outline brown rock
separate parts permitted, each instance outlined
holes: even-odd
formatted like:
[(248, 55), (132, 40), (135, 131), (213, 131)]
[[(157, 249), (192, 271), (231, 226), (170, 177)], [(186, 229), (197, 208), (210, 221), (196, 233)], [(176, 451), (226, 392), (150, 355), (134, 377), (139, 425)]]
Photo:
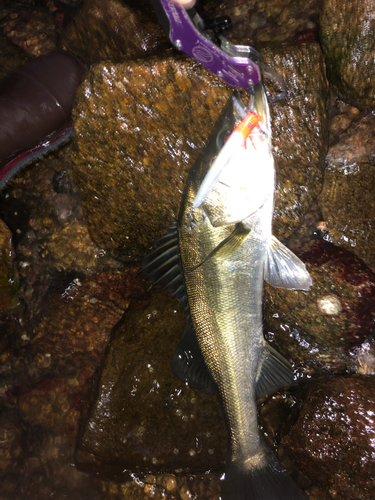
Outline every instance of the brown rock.
[(375, 346), (371, 338), (370, 341), (361, 345), (359, 349), (355, 351), (356, 359), (355, 364), (356, 362), (356, 373), (363, 375), (375, 375)]
[(23, 456), (22, 443), (22, 430), (19, 422), (15, 415), (6, 415), (5, 412), (1, 411), (0, 424), (0, 477), (3, 477), (5, 473), (11, 469), (15, 471), (19, 466), (22, 461)]
[(49, 358), (50, 365), (47, 370), (53, 373), (67, 373), (72, 370), (79, 370), (84, 367), (93, 375), (102, 357), (110, 337), (110, 333), (115, 324), (120, 320), (129, 303), (130, 295), (137, 295), (137, 290), (143, 286), (140, 279), (136, 277), (136, 270), (101, 272), (82, 282), (78, 278), (63, 291), (54, 295), (49, 302), (44, 314), (34, 324), (34, 336), (31, 340), (33, 349), (41, 356)]
[(131, 295), (136, 296), (144, 285), (142, 279), (136, 277), (136, 269), (119, 271), (115, 270), (95, 274), (85, 281), (75, 280), (67, 285), (65, 289), (56, 290), (44, 304), (45, 308), (42, 314), (11, 336), (10, 333), (2, 339), (0, 358), (1, 366), (0, 393), (11, 393), (16, 387), (35, 384), (45, 377), (72, 376), (84, 368), (88, 379), (92, 376), (101, 360), (109, 340), (112, 329), (122, 316), (128, 305)]
[(312, 202), (321, 191), (323, 180), (324, 161), (328, 146), (328, 127), (326, 106), (328, 89), (322, 52), (318, 44), (313, 43), (294, 46), (281, 46), (277, 48), (265, 48), (261, 50), (264, 60), (285, 79), (287, 90), (286, 99), (277, 102), (271, 107), (274, 157), (276, 165), (276, 181), (274, 227), (274, 234), (282, 240), (288, 237), (301, 223)]
[(27, 61), (28, 57), (24, 54), (22, 50), (17, 47), (11, 42), (8, 39), (5, 35), (1, 34), (0, 37), (0, 80), (13, 70)]
[(215, 396), (208, 396), (183, 384), (171, 373), (170, 360), (186, 323), (185, 315), (178, 303), (167, 292), (155, 288), (152, 295), (147, 294), (132, 303), (116, 333), (104, 362), (97, 386), (96, 394), (88, 416), (83, 425), (78, 454), (78, 465), (120, 478), (126, 478), (129, 471), (142, 475), (164, 472), (173, 473), (204, 471), (221, 468), (225, 459), (227, 435), (219, 404)]
[(21, 393), (18, 399), (18, 406), (22, 415), (23, 421), (30, 425), (38, 425), (42, 426), (44, 430), (52, 431), (58, 435), (68, 435), (72, 438), (76, 438), (80, 416), (80, 409), (77, 403), (83, 385), (89, 373), (81, 373), (80, 379), (73, 377), (69, 380), (53, 378), (45, 378), (33, 387), (28, 388)]
[(185, 178), (190, 167), (202, 148), (231, 92), (224, 84), (194, 61), (179, 56), (162, 60), (156, 58), (116, 65), (106, 64), (96, 66), (91, 69), (78, 93), (77, 107), (74, 111), (77, 150), (73, 156), (73, 169), (81, 194), (84, 211), (93, 239), (106, 249), (120, 251), (123, 257), (134, 259), (144, 254), (150, 243), (162, 235), (162, 228), (177, 218)]
[(373, 228), (375, 224), (375, 203), (373, 195), (375, 187), (375, 166), (374, 162), (375, 152), (374, 138), (375, 134), (375, 117), (371, 113), (367, 115), (360, 115), (336, 144), (330, 147), (327, 157), (327, 165), (323, 188), (318, 200), (327, 228), (329, 239), (335, 244), (348, 249), (364, 260), (371, 269), (375, 272), (375, 241)]
[[(13, 245), (11, 232), (4, 222), (0, 219), (0, 313), (10, 312), (18, 306), (20, 305), (18, 275), (14, 260), (15, 254)], [(1, 323), (1, 315), (0, 317), (0, 325)]]
[(11, 474), (4, 475), (0, 484), (0, 494), (2, 499), (7, 500), (12, 498), (16, 500), (22, 500), (28, 497), (32, 500), (36, 500), (40, 498), (53, 498), (79, 500), (86, 498), (104, 499), (100, 491), (101, 484), (98, 479), (78, 471), (74, 463), (74, 442), (64, 434), (58, 434), (44, 430), (41, 425), (27, 426), (28, 433), (22, 465)]
[(0, 21), (0, 26), (3, 30), (4, 34), (16, 45), (20, 47), (30, 56), (37, 57), (48, 53), (56, 49), (56, 41), (55, 24), (51, 15), (39, 4), (32, 2), (24, 2), (22, 6), (16, 2), (9, 2), (4, 8), (2, 17)]
[[(93, 67), (79, 92), (75, 116), (75, 129), (78, 137), (77, 148), (72, 160), (75, 176), (81, 192), (84, 210), (93, 239), (107, 249), (119, 251), (128, 258), (135, 258), (145, 253), (148, 243), (161, 235), (161, 228), (177, 218), (182, 191), (187, 172), (204, 146), (206, 140), (224, 105), (232, 91), (199, 65), (181, 56), (162, 60), (152, 59), (119, 65), (101, 65)], [(299, 224), (312, 201), (320, 191), (322, 180), (322, 165), (327, 143), (325, 106), (326, 89), (321, 52), (318, 45), (312, 45), (265, 52), (268, 58), (273, 58), (273, 65), (288, 81), (293, 79), (294, 84), (289, 86), (288, 101), (274, 106), (275, 154), (278, 167), (278, 181), (276, 197), (276, 230), (280, 237), (288, 237)], [(311, 86), (305, 91), (307, 83)]]
[[(336, 97), (336, 98), (331, 100), (331, 104), (330, 111), (333, 115), (330, 122), (330, 144), (336, 144), (342, 138), (347, 136), (346, 132), (353, 124), (358, 122), (358, 115), (360, 114), (360, 110), (342, 101)], [(352, 142), (352, 147), (357, 145)], [(329, 154), (333, 148), (331, 146)]]
[(374, 82), (375, 74), (373, 59), (375, 48), (374, 34), (375, 22), (373, 15), (374, 6), (372, 0), (353, 0), (349, 3), (338, 0), (324, 0), (323, 5), (320, 28), (322, 45), (326, 59), (329, 78), (339, 95), (359, 108), (374, 108), (375, 102)]
[(132, 482), (120, 483), (113, 481), (102, 481), (103, 499), (119, 500), (123, 499), (140, 500), (151, 498), (157, 500), (190, 500), (192, 497), (200, 500), (220, 500), (220, 493), (221, 481), (217, 474), (211, 472), (207, 472), (202, 476), (190, 474), (179, 476), (171, 474), (162, 474), (157, 476), (150, 474), (143, 479), (139, 478), (135, 473), (131, 474), (134, 480)]
[(282, 2), (278, 0), (257, 0), (253, 1), (243, 0), (229, 0), (219, 3), (213, 0), (208, 0), (204, 10), (206, 15), (212, 17), (219, 15), (229, 15), (231, 19), (233, 28), (230, 32), (224, 35), (229, 38), (236, 37), (251, 38), (253, 47), (257, 47), (264, 42), (281, 43), (303, 40), (309, 41), (317, 39), (317, 23), (320, 10), (320, 0), (290, 0)]
[(291, 291), (273, 288), (266, 284), (265, 289), (265, 305), (266, 335), (274, 344), (279, 351), (298, 366), (300, 371), (319, 371), (329, 369), (340, 373), (348, 369), (358, 370), (358, 363), (354, 364), (357, 354), (357, 349), (374, 334), (375, 303), (375, 276), (365, 264), (351, 253), (324, 241), (318, 241), (298, 252), (299, 257), (305, 262), (313, 280), (313, 285), (310, 291), (306, 292)]
[(170, 45), (150, 5), (143, 0), (139, 2), (125, 2), (118, 0), (109, 0), (105, 2), (98, 0), (91, 0), (84, 3), (62, 34), (60, 42), (61, 47), (78, 56), (87, 64), (91, 64), (107, 60), (114, 62), (119, 62), (142, 56), (146, 53), (154, 53), (157, 49), (166, 50)]
[(57, 288), (69, 284), (76, 278), (84, 279), (84, 277), (107, 266), (118, 267), (119, 263), (107, 258), (104, 251), (96, 246), (91, 239), (82, 212), (78, 191), (72, 182), (69, 174), (71, 144), (67, 144), (57, 151), (39, 160), (10, 181), (6, 196), (2, 200), (2, 213), (5, 221), (11, 229), (14, 236), (22, 297), (27, 306), (29, 318), (36, 317), (43, 309), (45, 304)]
[(374, 454), (375, 450), (375, 420), (374, 403), (375, 379), (369, 377), (352, 376), (318, 379), (313, 382), (305, 395), (303, 403), (298, 405), (296, 413), (300, 412), (298, 418), (294, 415), (291, 419), (290, 427), (281, 440), (286, 451), (309, 478), (328, 490), (332, 498), (343, 500), (368, 500), (373, 498), (373, 483), (375, 476)]

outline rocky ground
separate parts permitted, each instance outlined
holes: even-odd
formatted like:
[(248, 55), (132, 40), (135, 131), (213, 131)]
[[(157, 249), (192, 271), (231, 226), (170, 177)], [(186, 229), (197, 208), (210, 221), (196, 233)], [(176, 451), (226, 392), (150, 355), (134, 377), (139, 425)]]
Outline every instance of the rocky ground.
[[(61, 47), (79, 56), (89, 69), (78, 91), (73, 112), (75, 135), (69, 143), (21, 171), (0, 194), (0, 500), (53, 498), (209, 500), (218, 500), (226, 450), (226, 431), (217, 398), (188, 387), (170, 374), (169, 361), (187, 321), (182, 308), (167, 292), (150, 285), (140, 273), (139, 259), (151, 249), (151, 243), (177, 215), (187, 173), (206, 143), (212, 126), (233, 91), (195, 62), (174, 50), (161, 30), (149, 4), (135, 1), (3, 0), (0, 4), (0, 77), (31, 58)], [(374, 323), (375, 310), (374, 205), (375, 164), (374, 69), (368, 62), (375, 52), (370, 1), (344, 3), (333, 0), (252, 2), (228, 0), (219, 4), (207, 2), (205, 12), (231, 15), (234, 27), (228, 37), (253, 44), (288, 83), (287, 98), (272, 105), (274, 155), (278, 166), (274, 231), (306, 264), (314, 282), (311, 292), (295, 292), (265, 288), (265, 336), (293, 364), (299, 385), (259, 402), (260, 424), (268, 444), (311, 500), (373, 500), (375, 438), (374, 381), (375, 368)]]

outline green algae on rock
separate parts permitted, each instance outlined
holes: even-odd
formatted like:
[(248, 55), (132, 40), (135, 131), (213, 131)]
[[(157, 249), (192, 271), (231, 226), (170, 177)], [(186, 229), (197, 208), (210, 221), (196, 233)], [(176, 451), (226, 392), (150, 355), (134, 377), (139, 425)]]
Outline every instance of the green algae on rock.
[(141, 474), (165, 472), (171, 473), (200, 472), (221, 468), (225, 460), (227, 435), (218, 400), (215, 396), (208, 396), (184, 384), (172, 374), (170, 366), (172, 355), (186, 324), (186, 318), (181, 306), (164, 290), (156, 288), (132, 302), (116, 332), (103, 363), (97, 386), (95, 397), (88, 415), (83, 424), (77, 459), (79, 466), (126, 480), (129, 473)]
[(354, 375), (332, 378), (319, 378), (312, 382), (302, 400), (296, 406), (295, 414), (291, 415), (289, 423), (282, 439), (283, 446), (303, 473), (323, 487), (335, 498), (342, 500), (368, 500), (373, 498), (373, 487), (375, 476), (374, 458), (375, 450), (375, 396), (375, 379), (371, 377), (364, 377)]
[(295, 46), (283, 45), (278, 48), (261, 48), (264, 61), (284, 78), (287, 88), (287, 98), (270, 105), (272, 118), (273, 150), (276, 167), (276, 182), (274, 224), (274, 234), (282, 240), (290, 236), (298, 227), (312, 202), (321, 191), (323, 180), (324, 160), (328, 147), (328, 123), (326, 110), (328, 87), (322, 53), (318, 44), (312, 43)]
[(212, 128), (232, 91), (222, 82), (197, 63), (182, 56), (162, 59), (155, 58), (115, 65), (111, 63), (94, 66), (89, 72), (78, 93), (74, 116), (77, 150), (72, 156), (74, 173), (81, 193), (83, 207), (92, 237), (99, 244), (108, 250), (120, 251), (124, 258), (132, 259), (141, 257), (149, 247), (150, 243), (162, 235), (162, 228), (177, 218), (184, 182), (188, 171), (204, 145)]
[(119, 62), (138, 57), (160, 50), (166, 50), (170, 45), (154, 13), (150, 3), (143, 1), (133, 2), (117, 0), (90, 0), (82, 5), (62, 34), (60, 42), (61, 47), (81, 58), (85, 63), (90, 64), (108, 60), (115, 62)]
[(320, 25), (322, 47), (325, 54), (328, 77), (340, 96), (359, 108), (375, 108), (375, 67), (374, 63), (375, 39), (374, 0), (353, 0), (349, 2), (344, 2), (340, 0), (324, 0)]
[(327, 370), (338, 373), (358, 369), (355, 357), (355, 350), (374, 335), (375, 303), (375, 276), (365, 264), (353, 254), (324, 241), (317, 241), (295, 253), (304, 261), (313, 280), (313, 285), (310, 292), (288, 292), (265, 285), (265, 307), (266, 335), (275, 347), (285, 356), (296, 364), (300, 373), (318, 372)]

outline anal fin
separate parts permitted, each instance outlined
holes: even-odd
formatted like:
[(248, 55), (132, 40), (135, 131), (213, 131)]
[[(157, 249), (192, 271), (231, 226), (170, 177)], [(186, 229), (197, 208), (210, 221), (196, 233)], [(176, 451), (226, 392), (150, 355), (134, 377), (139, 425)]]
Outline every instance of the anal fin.
[(282, 388), (292, 385), (294, 380), (293, 368), (289, 362), (280, 354), (267, 343), (264, 340), (264, 348), (262, 358), (261, 356), (256, 382), (256, 393), (258, 398), (265, 398)]

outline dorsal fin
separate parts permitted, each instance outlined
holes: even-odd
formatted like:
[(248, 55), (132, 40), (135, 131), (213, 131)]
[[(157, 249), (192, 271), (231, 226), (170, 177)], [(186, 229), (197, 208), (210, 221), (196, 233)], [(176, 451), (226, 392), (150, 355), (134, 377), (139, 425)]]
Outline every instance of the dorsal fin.
[(171, 365), (173, 373), (184, 382), (211, 395), (216, 392), (216, 386), (207, 368), (203, 358), (190, 317), (190, 313), (185, 285), (183, 277), (180, 253), (179, 249), (177, 225), (174, 225), (167, 229), (167, 234), (155, 242), (156, 249), (144, 258), (141, 263), (145, 266), (142, 270), (154, 284), (159, 284), (172, 293), (172, 295), (178, 299), (188, 316), (188, 325), (183, 333), (172, 358)]
[(167, 228), (167, 234), (158, 240), (154, 242), (155, 250), (145, 257), (141, 261), (144, 266), (142, 270), (154, 284), (158, 284), (167, 290), (171, 292), (173, 296), (177, 298), (189, 316), (189, 310), (186, 290), (183, 277), (180, 252), (179, 248), (177, 224), (173, 224), (171, 227)]

